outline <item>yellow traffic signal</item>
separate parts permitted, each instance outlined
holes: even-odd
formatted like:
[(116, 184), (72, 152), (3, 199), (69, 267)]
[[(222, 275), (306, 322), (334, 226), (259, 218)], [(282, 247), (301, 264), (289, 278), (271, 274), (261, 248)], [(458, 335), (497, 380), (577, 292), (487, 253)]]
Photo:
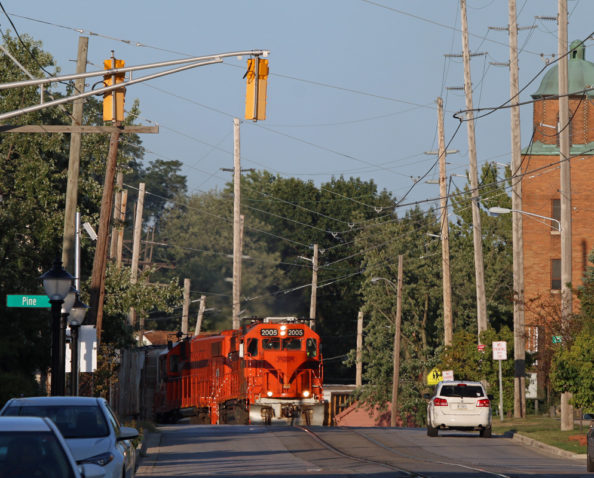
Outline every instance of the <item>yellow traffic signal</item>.
[[(125, 87), (123, 87), (104, 94), (103, 99), (103, 121), (114, 121), (119, 122), (124, 120)], [(115, 76), (115, 84), (124, 82), (125, 78), (125, 73), (119, 73), (115, 75), (104, 75), (104, 86), (112, 86)], [(123, 68), (125, 65), (125, 61), (111, 58), (104, 61), (104, 69), (107, 70), (118, 68)], [(114, 103), (114, 97), (115, 99), (115, 106)]]
[(246, 91), (246, 98), (245, 119), (257, 121), (258, 120), (264, 120), (266, 117), (266, 105), (267, 79), (269, 72), (267, 59), (255, 58), (248, 59), (246, 76), (247, 80)]

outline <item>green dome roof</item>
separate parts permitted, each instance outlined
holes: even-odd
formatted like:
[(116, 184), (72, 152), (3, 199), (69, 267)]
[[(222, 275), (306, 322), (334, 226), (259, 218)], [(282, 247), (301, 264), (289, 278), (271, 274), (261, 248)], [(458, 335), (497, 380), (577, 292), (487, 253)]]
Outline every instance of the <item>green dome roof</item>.
[[(581, 41), (573, 41), (570, 47), (571, 52), (568, 59), (568, 91), (571, 95), (573, 93), (580, 94), (585, 89), (594, 87), (594, 64), (585, 60), (585, 48)], [(558, 95), (559, 90), (558, 83), (558, 62), (545, 74), (539, 88), (531, 97), (536, 98), (551, 95)], [(594, 89), (585, 93), (588, 96), (594, 96)]]

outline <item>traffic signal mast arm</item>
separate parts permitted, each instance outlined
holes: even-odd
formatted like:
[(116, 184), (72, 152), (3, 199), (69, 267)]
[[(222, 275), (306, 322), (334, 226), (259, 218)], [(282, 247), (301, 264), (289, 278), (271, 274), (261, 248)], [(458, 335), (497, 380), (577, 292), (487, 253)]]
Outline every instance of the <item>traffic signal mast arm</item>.
[(194, 68), (223, 62), (223, 58), (237, 56), (255, 55), (253, 56), (268, 55), (268, 50), (249, 50), (198, 57), (121, 68), (61, 76), (0, 84), (0, 90), (28, 86), (43, 85), (49, 83), (73, 80), (79, 78), (101, 77), (152, 68), (158, 68), (179, 65), (183, 66), (140, 78), (71, 96), (9, 112), (0, 114), (0, 121), (61, 104), (68, 103), (80, 98), (107, 93), (128, 86), (175, 73)]

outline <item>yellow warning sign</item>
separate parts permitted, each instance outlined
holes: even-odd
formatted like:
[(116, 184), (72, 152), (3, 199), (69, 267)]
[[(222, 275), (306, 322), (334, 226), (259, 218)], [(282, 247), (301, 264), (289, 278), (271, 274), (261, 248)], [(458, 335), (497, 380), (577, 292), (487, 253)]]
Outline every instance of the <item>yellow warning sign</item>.
[(428, 373), (427, 378), (427, 384), (430, 385), (437, 385), (441, 380), (442, 382), (442, 374), (440, 370), (436, 368), (434, 368)]

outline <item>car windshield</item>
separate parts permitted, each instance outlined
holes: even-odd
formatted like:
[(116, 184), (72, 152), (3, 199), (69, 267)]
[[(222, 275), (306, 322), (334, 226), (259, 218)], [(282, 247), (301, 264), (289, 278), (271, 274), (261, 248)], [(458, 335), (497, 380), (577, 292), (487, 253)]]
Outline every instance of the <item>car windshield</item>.
[(60, 443), (54, 434), (50, 432), (0, 432), (0, 476), (4, 477), (19, 478), (43, 477), (52, 478), (74, 478), (74, 473), (67, 457)]
[(10, 416), (28, 416), (49, 417), (56, 425), (65, 438), (90, 438), (107, 436), (109, 432), (107, 424), (103, 414), (98, 406), (84, 406), (30, 405), (23, 406), (16, 405), (6, 408), (3, 414)]
[(441, 390), (439, 395), (446, 397), (462, 397), (475, 398), (479, 397), (484, 396), (482, 387), (478, 386), (474, 386), (461, 384), (462, 385), (446, 385), (442, 386)]

